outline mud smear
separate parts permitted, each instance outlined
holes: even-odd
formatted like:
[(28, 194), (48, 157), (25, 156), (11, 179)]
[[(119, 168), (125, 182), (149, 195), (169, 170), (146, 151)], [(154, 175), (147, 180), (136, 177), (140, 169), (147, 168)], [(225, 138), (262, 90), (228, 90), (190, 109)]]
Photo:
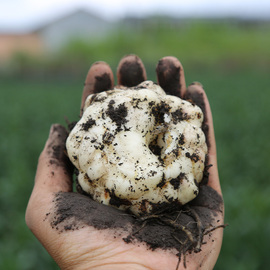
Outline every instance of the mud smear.
[(108, 90), (112, 88), (112, 83), (110, 75), (111, 74), (105, 73), (104, 74), (100, 76), (96, 76), (95, 78), (94, 91), (93, 93), (100, 93), (100, 92)]
[[(67, 175), (68, 175), (72, 174), (74, 167), (66, 154), (66, 149), (65, 144), (68, 133), (64, 127), (60, 125), (56, 124), (53, 124), (51, 128), (47, 147), (46, 148), (47, 153), (50, 158), (49, 164), (51, 165), (58, 166), (62, 167)], [(53, 176), (54, 175), (54, 171), (52, 171)]]
[(119, 71), (119, 75), (121, 79), (120, 84), (124, 86), (130, 87), (135, 86), (139, 84), (145, 80), (144, 72), (142, 64), (140, 61), (140, 60), (137, 56), (136, 59), (133, 61), (127, 61), (122, 64)]
[(223, 202), (221, 196), (211, 188), (207, 186), (201, 186), (199, 195), (191, 202), (183, 207), (176, 208), (148, 216), (138, 217), (110, 206), (103, 205), (82, 194), (76, 193), (57, 193), (54, 200), (55, 209), (53, 213), (49, 214), (51, 227), (61, 232), (78, 230), (84, 227), (91, 226), (98, 230), (107, 230), (111, 233), (112, 237), (121, 237), (127, 243), (136, 243), (141, 242), (146, 244), (148, 248), (152, 250), (159, 249), (167, 250), (176, 249), (180, 255), (190, 251), (199, 252), (203, 241), (203, 235), (209, 228), (213, 228), (217, 223), (216, 219), (222, 212), (222, 206)]
[(181, 88), (180, 81), (180, 66), (177, 67), (173, 62), (167, 60), (161, 59), (158, 63), (156, 70), (159, 82), (160, 85), (167, 94), (172, 95), (179, 97), (180, 97), (180, 92)]
[[(186, 94), (185, 99), (190, 102), (196, 105), (201, 108), (202, 111), (205, 118), (204, 119), (203, 126), (202, 124), (202, 129), (204, 133), (206, 138), (206, 142), (208, 146), (209, 147), (210, 147), (209, 138), (208, 140), (209, 126), (206, 124), (208, 121), (205, 107), (205, 103), (203, 93), (195, 92), (191, 92), (187, 91)], [(189, 86), (195, 84), (197, 83), (194, 83)]]

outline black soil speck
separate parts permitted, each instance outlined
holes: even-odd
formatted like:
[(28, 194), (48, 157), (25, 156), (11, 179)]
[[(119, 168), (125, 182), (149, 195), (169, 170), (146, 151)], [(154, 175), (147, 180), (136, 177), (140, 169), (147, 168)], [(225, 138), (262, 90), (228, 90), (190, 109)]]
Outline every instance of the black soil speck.
[(108, 108), (106, 112), (106, 114), (110, 117), (113, 122), (115, 122), (118, 128), (118, 132), (119, 131), (121, 130), (121, 126), (127, 123), (126, 116), (127, 118), (128, 113), (127, 106), (126, 108), (125, 104), (120, 104), (116, 107), (115, 107), (112, 105), (116, 102), (113, 100), (112, 99), (109, 103)]
[(163, 124), (164, 122), (164, 116), (165, 114), (169, 114), (171, 107), (163, 101), (160, 102), (162, 103), (156, 104), (156, 105), (152, 107), (151, 114), (152, 115), (155, 117), (155, 124), (158, 125)]
[(162, 179), (157, 185), (157, 187), (161, 188), (166, 184), (166, 180), (164, 174), (162, 178)]
[(88, 121), (82, 124), (82, 128), (84, 131), (88, 131), (92, 126), (96, 124), (96, 121), (91, 118), (87, 120)]
[(182, 109), (181, 108), (171, 113), (172, 115), (173, 121), (175, 124), (181, 121), (189, 119), (188, 118), (187, 113), (183, 113)]
[(193, 153), (192, 155), (188, 152), (185, 154), (187, 158), (189, 158), (196, 163), (197, 162), (200, 160), (199, 156), (197, 154)]
[(185, 173), (180, 173), (180, 175), (176, 178), (170, 180), (171, 186), (172, 184), (174, 188), (176, 191), (179, 187), (181, 183), (181, 182), (185, 177)]
[(178, 143), (180, 145), (184, 145), (185, 143), (185, 139), (184, 134), (181, 134), (179, 138)]
[(122, 199), (115, 195), (115, 193), (113, 189), (111, 190), (107, 190), (107, 191), (110, 195), (110, 204), (116, 206), (116, 207), (120, 207), (122, 205), (131, 205), (131, 202), (130, 201), (126, 199)]
[(156, 140), (155, 140), (149, 144), (149, 148), (152, 152), (153, 154), (159, 157), (160, 157), (162, 149), (159, 145), (158, 147)]
[(106, 131), (103, 135), (102, 137), (103, 143), (108, 145), (111, 144), (115, 137), (112, 133)]

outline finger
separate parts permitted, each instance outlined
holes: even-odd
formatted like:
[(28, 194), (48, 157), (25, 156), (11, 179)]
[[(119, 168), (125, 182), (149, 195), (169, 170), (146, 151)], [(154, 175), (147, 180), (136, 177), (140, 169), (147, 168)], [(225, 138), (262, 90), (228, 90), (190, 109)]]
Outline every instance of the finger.
[(85, 101), (88, 95), (92, 94), (97, 93), (111, 89), (114, 87), (114, 80), (113, 73), (111, 69), (107, 63), (103, 62), (95, 62), (90, 68), (86, 77), (86, 78), (82, 95), (81, 106), (81, 113), (84, 106)]
[(39, 158), (36, 175), (35, 182), (35, 189), (42, 190), (42, 193), (51, 192), (67, 192), (72, 191), (72, 172), (73, 168), (66, 154), (65, 142), (67, 137), (67, 132), (63, 126), (56, 124), (50, 128), (49, 137), (43, 150)]
[(190, 100), (200, 107), (204, 114), (204, 120), (202, 128), (205, 134), (208, 147), (208, 160), (206, 166), (211, 165), (208, 171), (209, 173), (208, 185), (215, 189), (221, 196), (221, 190), (219, 180), (217, 163), (216, 144), (215, 139), (213, 122), (211, 110), (210, 105), (205, 92), (201, 84), (196, 82), (188, 86), (186, 93), (186, 100)]
[(138, 56), (134, 55), (128, 55), (124, 57), (123, 57), (119, 63), (117, 71), (118, 84), (123, 86), (130, 87), (135, 86), (146, 80), (147, 77), (145, 68), (141, 60)]
[(167, 94), (174, 95), (179, 97), (183, 97), (185, 94), (186, 90), (186, 86), (183, 67), (177, 58), (170, 56), (161, 59), (158, 63), (156, 69), (157, 77), (159, 85), (160, 85)]
[[(38, 234), (45, 226), (43, 221), (45, 216), (49, 209), (55, 193), (60, 192), (67, 192), (72, 191), (72, 167), (65, 153), (65, 144), (67, 133), (65, 129), (60, 125), (52, 125), (47, 142), (39, 158), (34, 187), (27, 207), (25, 219), (28, 226), (34, 234)], [(44, 243), (47, 238), (47, 235), (44, 240)]]

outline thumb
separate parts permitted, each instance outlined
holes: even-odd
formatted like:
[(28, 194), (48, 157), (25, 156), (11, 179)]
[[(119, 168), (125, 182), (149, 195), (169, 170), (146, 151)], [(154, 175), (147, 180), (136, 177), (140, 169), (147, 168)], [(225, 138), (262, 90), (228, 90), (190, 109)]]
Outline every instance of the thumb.
[(55, 243), (56, 239), (59, 241), (59, 237), (51, 231), (46, 217), (53, 207), (52, 203), (56, 193), (61, 192), (67, 192), (72, 191), (72, 166), (65, 152), (65, 142), (68, 134), (63, 126), (56, 124), (51, 127), (48, 140), (39, 158), (35, 180), (34, 187), (26, 210), (25, 219), (27, 225), (45, 247), (48, 251), (53, 249), (51, 243)]
[(50, 130), (49, 137), (43, 150), (39, 158), (35, 180), (35, 185), (34, 189), (41, 189), (43, 193), (50, 192), (67, 192), (72, 191), (72, 166), (66, 154), (66, 150), (65, 143), (68, 133), (64, 127), (58, 124), (52, 125)]

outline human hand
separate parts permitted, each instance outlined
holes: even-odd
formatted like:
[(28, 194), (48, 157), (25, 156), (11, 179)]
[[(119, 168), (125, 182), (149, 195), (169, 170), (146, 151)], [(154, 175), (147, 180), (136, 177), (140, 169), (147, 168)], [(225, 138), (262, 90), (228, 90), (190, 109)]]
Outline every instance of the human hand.
[[(205, 92), (200, 84), (195, 83), (186, 88), (183, 69), (179, 61), (173, 57), (166, 57), (159, 61), (157, 68), (158, 83), (168, 93), (194, 102), (203, 110), (205, 118), (203, 128), (208, 146), (208, 162), (204, 182), (196, 199), (189, 203), (176, 215), (155, 220), (154, 218), (138, 220), (133, 216), (111, 207), (97, 203), (88, 197), (78, 193), (72, 192), (72, 167), (65, 153), (65, 144), (67, 132), (61, 125), (52, 125), (49, 137), (39, 159), (33, 191), (26, 212), (26, 221), (27, 225), (57, 263), (61, 269), (157, 269), (213, 269), (220, 251), (223, 232), (223, 203), (218, 174), (214, 133), (211, 111)], [(105, 91), (114, 87), (113, 73), (108, 65), (102, 61), (92, 65), (87, 76), (82, 96), (81, 109), (88, 94)], [(130, 87), (138, 84), (146, 79), (146, 72), (142, 62), (138, 57), (131, 55), (121, 59), (117, 72), (118, 84)]]

